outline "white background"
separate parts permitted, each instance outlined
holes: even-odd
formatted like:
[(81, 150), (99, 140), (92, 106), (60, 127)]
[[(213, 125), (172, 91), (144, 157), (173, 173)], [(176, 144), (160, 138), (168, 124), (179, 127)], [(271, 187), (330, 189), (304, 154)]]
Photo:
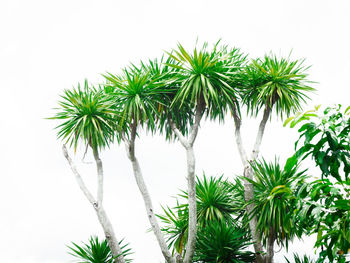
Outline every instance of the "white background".
[[(350, 15), (350, 1), (248, 1), (155, 1), (145, 0), (118, 1), (64, 0), (60, 1), (38, 0), (26, 1), (2, 0), (0, 4), (0, 161), (1, 165), (0, 200), (0, 239), (1, 263), (44, 263), (71, 262), (72, 258), (67, 252), (65, 245), (75, 242), (86, 241), (93, 234), (104, 236), (93, 210), (80, 191), (61, 152), (61, 143), (57, 140), (54, 128), (59, 122), (44, 119), (52, 116), (63, 89), (68, 89), (87, 78), (94, 83), (102, 81), (100, 74), (108, 71), (116, 73), (128, 63), (159, 56), (165, 51), (176, 47), (177, 41), (192, 49), (196, 39), (213, 43), (222, 37), (222, 43), (239, 47), (253, 59), (270, 51), (286, 56), (293, 48), (292, 58), (306, 58), (306, 64), (312, 65), (309, 78), (318, 83), (312, 84), (317, 90), (306, 109), (318, 104), (329, 105), (333, 103), (349, 104), (350, 41), (349, 37)], [(146, 233), (149, 227), (141, 197), (138, 191), (123, 147), (115, 145), (111, 149), (102, 153), (105, 171), (105, 207), (113, 223), (118, 238), (125, 237), (135, 252), (135, 262), (151, 263), (163, 261), (155, 239), (152, 233)], [(174, 195), (186, 187), (185, 174), (185, 154), (179, 143), (168, 144), (161, 136), (151, 137), (141, 133), (141, 139), (137, 141), (137, 154), (157, 211), (160, 212), (160, 204), (172, 204)], [(242, 171), (234, 139), (232, 118), (228, 117), (225, 124), (203, 122), (195, 147), (198, 174), (219, 175), (224, 174), (230, 178)], [(269, 160), (278, 154), (283, 162), (293, 151), (293, 143), (297, 137), (296, 130), (282, 127), (281, 121), (273, 120), (267, 127), (261, 153)], [(247, 122), (245, 117), (243, 135), (246, 145), (251, 148), (258, 125), (254, 120)], [(81, 156), (79, 151), (76, 160), (90, 187), (94, 190), (95, 176), (94, 165), (80, 164)], [(295, 241), (290, 250), (313, 255), (312, 243)], [(282, 252), (276, 256), (276, 262), (282, 262)], [(93, 161), (90, 155), (86, 161)]]

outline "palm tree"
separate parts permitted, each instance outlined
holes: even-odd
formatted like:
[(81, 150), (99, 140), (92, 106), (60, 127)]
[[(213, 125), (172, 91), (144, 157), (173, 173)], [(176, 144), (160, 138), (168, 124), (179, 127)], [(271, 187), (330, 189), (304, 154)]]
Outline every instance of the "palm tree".
[[(77, 263), (112, 263), (115, 259), (109, 246), (107, 240), (104, 240), (100, 242), (97, 236), (93, 237), (90, 237), (88, 243), (83, 243), (83, 245), (79, 245), (73, 242), (72, 241), (72, 246), (67, 246), (69, 249), (69, 254), (70, 254), (78, 259)], [(130, 259), (126, 259), (126, 256), (132, 254), (131, 250), (128, 246), (128, 244), (122, 245), (122, 239), (119, 243), (120, 248), (121, 246), (122, 254), (126, 263), (130, 263), (131, 261)]]
[[(145, 204), (147, 215), (164, 257), (167, 262), (172, 263), (176, 263), (176, 257), (173, 257), (168, 249), (155, 215), (150, 194), (144, 181), (140, 165), (135, 154), (135, 144), (138, 128), (143, 127), (152, 132), (155, 132), (157, 127), (157, 120), (159, 120), (160, 109), (164, 103), (164, 99), (170, 91), (165, 87), (161, 77), (165, 78), (163, 73), (158, 75), (153, 71), (152, 73), (145, 65), (144, 63), (139, 69), (134, 64), (129, 68), (124, 69), (120, 76), (109, 73), (103, 76), (107, 79), (106, 89), (120, 112), (121, 117), (118, 124), (121, 130), (117, 130), (125, 144), (128, 158), (131, 162), (135, 179)], [(163, 70), (160, 67), (154, 71)], [(154, 65), (158, 65), (156, 62)]]
[(191, 55), (180, 43), (177, 48), (167, 54), (173, 59), (175, 63), (166, 63), (171, 67), (177, 70), (177, 81), (173, 86), (177, 89), (170, 108), (176, 111), (189, 113), (187, 108), (184, 112), (184, 105), (189, 105), (193, 113), (193, 121), (186, 125), (190, 125), (188, 135), (183, 133), (183, 128), (178, 126), (173, 120), (168, 118), (169, 123), (173, 132), (186, 150), (187, 162), (188, 195), (189, 209), (189, 223), (188, 238), (184, 262), (187, 263), (191, 262), (195, 248), (197, 225), (195, 176), (195, 158), (193, 146), (197, 136), (201, 119), (205, 114), (214, 120), (216, 118), (223, 119), (227, 108), (237, 108), (237, 104), (236, 91), (233, 85), (233, 80), (239, 70), (245, 59), (238, 49), (229, 49), (225, 46), (219, 48), (219, 42), (214, 45), (213, 50), (208, 50), (206, 42), (199, 51), (196, 47)]
[[(59, 105), (58, 111), (52, 119), (64, 120), (64, 122), (56, 127), (58, 130), (58, 137), (64, 141), (63, 148), (63, 153), (69, 164), (79, 186), (82, 191), (95, 210), (100, 223), (104, 231), (109, 246), (114, 257), (118, 257), (114, 261), (120, 263), (125, 263), (123, 256), (119, 256), (122, 252), (117, 240), (112, 226), (103, 207), (103, 169), (102, 162), (99, 156), (99, 151), (108, 146), (114, 139), (117, 120), (118, 116), (115, 110), (113, 102), (104, 96), (103, 92), (100, 88), (90, 87), (86, 80), (83, 89), (78, 83), (78, 87), (71, 90), (65, 90)], [(86, 144), (86, 151), (91, 147), (97, 168), (98, 182), (96, 199), (91, 193), (86, 186), (81, 176), (69, 155), (67, 150), (66, 145), (73, 146), (75, 150), (80, 143)]]
[[(305, 73), (308, 68), (304, 66), (304, 60), (297, 60), (293, 61), (270, 54), (261, 59), (252, 60), (250, 64), (246, 67), (241, 79), (241, 95), (242, 103), (247, 106), (248, 113), (256, 117), (259, 112), (263, 109), (263, 116), (260, 123), (253, 149), (249, 158), (248, 157), (242, 142), (240, 129), (242, 124), (239, 111), (235, 109), (232, 112), (235, 124), (235, 132), (236, 142), (244, 168), (244, 176), (252, 180), (254, 172), (249, 163), (254, 163), (259, 154), (261, 144), (267, 122), (270, 117), (273, 109), (278, 116), (282, 117), (300, 109), (302, 104), (308, 97), (306, 93), (315, 90), (308, 85), (307, 74)], [(254, 242), (254, 247), (257, 257), (257, 262), (263, 262), (264, 260), (261, 254), (263, 250), (257, 229), (257, 220), (254, 216), (249, 223), (250, 228)], [(250, 201), (254, 199), (254, 188), (251, 182), (245, 181), (245, 200), (250, 203), (246, 208), (248, 214), (251, 214), (254, 208), (254, 204)]]
[(254, 201), (254, 206), (253, 214), (258, 218), (257, 227), (264, 244), (267, 248), (266, 263), (273, 262), (274, 250), (274, 244), (276, 240), (278, 245), (288, 247), (288, 243), (294, 236), (298, 235), (298, 226), (292, 211), (296, 210), (296, 193), (299, 186), (303, 185), (306, 177), (305, 170), (298, 172), (298, 166), (296, 162), (296, 158), (290, 158), (282, 170), (276, 158), (274, 163), (267, 163), (264, 159), (253, 164), (254, 180), (247, 178), (245, 179), (252, 184), (255, 192)]

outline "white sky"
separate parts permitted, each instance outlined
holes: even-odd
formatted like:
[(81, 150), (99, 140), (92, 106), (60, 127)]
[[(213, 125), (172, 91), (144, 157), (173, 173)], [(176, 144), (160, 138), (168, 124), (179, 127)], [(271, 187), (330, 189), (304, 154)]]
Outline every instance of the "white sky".
[[(102, 236), (102, 231), (93, 210), (80, 191), (61, 152), (61, 143), (56, 140), (55, 122), (43, 119), (54, 114), (53, 110), (63, 89), (69, 88), (86, 78), (93, 82), (101, 81), (100, 73), (117, 71), (129, 63), (161, 55), (163, 51), (175, 47), (178, 41), (191, 48), (197, 39), (212, 43), (221, 38), (223, 43), (239, 47), (253, 58), (270, 51), (284, 55), (293, 49), (293, 58), (306, 58), (306, 63), (313, 66), (310, 70), (310, 79), (319, 83), (314, 85), (318, 90), (308, 105), (340, 103), (349, 105), (350, 40), (349, 36), (350, 16), (350, 1), (303, 1), (223, 1), (157, 1), (143, 0), (119, 1), (63, 0), (59, 1), (39, 0), (26, 1), (2, 0), (0, 4), (0, 77), (1, 97), (0, 112), (1, 134), (0, 138), (1, 172), (0, 197), (0, 241), (1, 261), (7, 263), (55, 263), (72, 261), (65, 246), (71, 242), (87, 241), (89, 236), (95, 234)], [(153, 234), (145, 232), (149, 227), (141, 197), (138, 191), (123, 147), (114, 146), (111, 150), (102, 153), (105, 171), (105, 208), (112, 221), (118, 238), (125, 237), (135, 252), (135, 262), (151, 263), (163, 262)], [(159, 213), (159, 204), (171, 204), (173, 196), (186, 187), (185, 174), (185, 156), (180, 144), (167, 144), (162, 137), (153, 137), (142, 135), (137, 144), (137, 154), (156, 208)], [(197, 173), (201, 174), (203, 170), (209, 175), (225, 175), (230, 177), (241, 172), (242, 168), (234, 142), (232, 120), (228, 118), (225, 125), (214, 123), (203, 123), (195, 147), (197, 159)], [(282, 128), (281, 122), (274, 121), (268, 124), (261, 151), (268, 160), (279, 154), (282, 160), (293, 152), (293, 143), (297, 137), (296, 130)], [(258, 125), (253, 121), (247, 123), (242, 134), (250, 149)], [(80, 163), (79, 167), (92, 189), (95, 182), (95, 166)], [(291, 249), (312, 254), (312, 244), (295, 242)], [(276, 261), (281, 262), (281, 252)], [(77, 155), (77, 163), (82, 158)]]

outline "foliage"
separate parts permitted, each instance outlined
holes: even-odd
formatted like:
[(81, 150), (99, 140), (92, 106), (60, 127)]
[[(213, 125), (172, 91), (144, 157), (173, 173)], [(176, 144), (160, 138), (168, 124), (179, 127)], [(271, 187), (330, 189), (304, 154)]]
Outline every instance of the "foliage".
[(176, 251), (178, 253), (183, 256), (188, 234), (188, 206), (180, 206), (178, 201), (177, 206), (173, 208), (166, 207), (166, 208), (162, 207), (165, 215), (157, 215), (161, 220), (165, 226), (161, 230), (167, 234), (167, 240), (169, 249), (172, 248), (172, 252), (174, 255)]
[(305, 170), (301, 171), (298, 171), (298, 165), (295, 158), (294, 158), (288, 160), (283, 168), (281, 167), (276, 158), (274, 163), (268, 163), (264, 160), (255, 162), (252, 166), (254, 171), (254, 180), (248, 178), (244, 178), (254, 186), (254, 202), (255, 206), (253, 212), (258, 217), (257, 227), (260, 231), (261, 237), (265, 245), (266, 245), (268, 239), (272, 238), (277, 241), (277, 244), (284, 245), (288, 248), (288, 241), (298, 234), (295, 230), (296, 228), (296, 222), (293, 217), (293, 213), (296, 203), (296, 190), (301, 187), (306, 177)]
[(300, 123), (304, 123), (299, 129), (300, 137), (296, 144), (296, 148), (301, 143), (296, 153), (296, 157), (304, 159), (310, 155), (321, 172), (321, 178), (310, 183), (307, 189), (300, 193), (299, 209), (302, 211), (301, 218), (304, 222), (304, 227), (311, 233), (317, 233), (317, 240), (314, 247), (321, 248), (320, 259), (328, 258), (331, 262), (337, 258), (338, 262), (345, 262), (344, 253), (350, 252), (350, 184), (349, 176), (350, 166), (350, 121), (349, 114), (350, 106), (344, 112), (340, 105), (333, 107), (328, 107), (321, 113), (319, 105), (313, 110), (297, 114), (294, 118), (286, 119), (285, 125), (290, 122), (291, 128)]
[(269, 55), (265, 55), (264, 58), (253, 59), (249, 65), (245, 69), (245, 73), (243, 76), (243, 88), (241, 93), (243, 104), (247, 105), (248, 112), (249, 112), (253, 115), (257, 115), (261, 108), (266, 107), (272, 108), (274, 104), (275, 106), (276, 113), (282, 117), (285, 113), (287, 116), (291, 113), (301, 109), (301, 105), (308, 97), (305, 93), (315, 90), (306, 84), (308, 84), (306, 71), (309, 67), (304, 66), (304, 60), (298, 60), (292, 61), (288, 58), (279, 58), (275, 55), (271, 54)]
[[(73, 246), (68, 246), (69, 250), (69, 253), (78, 259), (77, 263), (113, 263), (114, 259), (118, 258), (120, 256), (113, 257), (112, 253), (108, 245), (107, 240), (99, 241), (97, 236), (93, 237), (90, 237), (88, 243), (83, 243), (83, 245), (79, 245), (73, 242), (72, 241)], [(128, 249), (128, 244), (122, 245), (123, 239), (119, 243), (120, 247), (121, 245), (122, 254), (124, 258), (133, 253), (129, 247)], [(130, 263), (132, 261), (129, 259), (125, 259), (125, 261)]]
[(110, 94), (114, 101), (114, 103), (120, 107), (121, 116), (120, 125), (124, 127), (126, 125), (145, 125), (153, 132), (156, 128), (156, 119), (159, 117), (160, 107), (163, 103), (163, 97), (170, 93), (170, 90), (165, 87), (160, 79), (160, 75), (154, 74), (150, 74), (150, 71), (144, 66), (138, 68), (134, 66), (128, 69), (126, 67), (121, 75), (114, 75), (110, 73), (103, 76), (107, 79), (106, 87), (112, 90)]
[[(314, 263), (314, 261), (306, 255), (305, 255), (302, 257), (295, 253), (293, 255), (294, 259), (294, 263)], [(285, 256), (286, 262), (287, 263), (291, 263), (291, 261), (289, 261)]]
[(201, 49), (195, 48), (193, 53), (189, 53), (181, 44), (178, 44), (178, 48), (173, 50), (167, 54), (178, 64), (169, 63), (168, 66), (179, 69), (177, 78), (181, 81), (180, 86), (173, 101), (172, 105), (178, 104), (182, 107), (186, 101), (193, 107), (199, 106), (201, 107), (205, 106), (208, 114), (212, 117), (219, 117), (222, 121), (228, 106), (232, 108), (238, 107), (237, 92), (234, 86), (234, 81), (237, 77), (240, 71), (242, 66), (245, 62), (245, 57), (240, 53), (239, 49), (234, 48), (230, 49), (226, 46), (219, 47), (219, 41), (214, 46), (212, 50), (208, 50), (208, 44), (204, 43)]
[[(231, 221), (236, 208), (233, 204), (233, 200), (230, 185), (224, 180), (222, 176), (217, 178), (213, 177), (207, 178), (204, 173), (201, 180), (197, 177), (196, 187), (197, 203), (197, 218), (199, 225), (205, 227), (206, 224), (214, 220), (221, 221)], [(185, 192), (181, 196), (187, 199), (187, 193)]]
[(66, 121), (56, 127), (58, 130), (58, 137), (68, 143), (76, 149), (79, 141), (82, 140), (84, 144), (89, 145), (94, 148), (103, 148), (112, 143), (114, 139), (118, 114), (113, 103), (104, 93), (102, 89), (89, 86), (86, 80), (82, 89), (79, 83), (78, 87), (71, 90), (65, 90), (63, 95), (61, 96), (62, 100), (59, 103), (60, 108), (57, 108), (58, 111), (55, 116), (49, 119), (58, 119)]
[(246, 231), (243, 229), (233, 224), (227, 224), (226, 222), (214, 220), (209, 223), (204, 227), (199, 229), (194, 260), (194, 262), (217, 263), (235, 263), (254, 262), (255, 258), (255, 254), (245, 249), (252, 244), (251, 240)]
[[(214, 245), (221, 250), (217, 250), (217, 256), (227, 257), (224, 255), (237, 255), (233, 259), (238, 259), (241, 252), (243, 256), (250, 255), (250, 252), (243, 252), (250, 239), (246, 234), (246, 229), (242, 227), (238, 221), (232, 220), (236, 216), (237, 208), (235, 205), (235, 195), (232, 191), (232, 186), (228, 181), (224, 180), (222, 176), (217, 178), (213, 177), (207, 178), (204, 174), (202, 180), (197, 177), (196, 186), (197, 204), (198, 232), (197, 243), (201, 243), (201, 251), (196, 254), (198, 260), (204, 260), (205, 253), (205, 247)], [(178, 200), (177, 206), (173, 208), (163, 208), (164, 215), (157, 215), (165, 225), (162, 229), (168, 236), (168, 243), (169, 247), (173, 247), (173, 251), (183, 255), (187, 239), (188, 223), (188, 204), (180, 204)], [(213, 238), (213, 236), (208, 236), (204, 238), (210, 231), (213, 234), (217, 235), (216, 240), (212, 240), (211, 244), (207, 242), (209, 237)], [(213, 246), (212, 249), (207, 251), (208, 257), (212, 257), (215, 250)], [(187, 193), (183, 190), (179, 197), (187, 198)], [(250, 261), (217, 261), (220, 262), (252, 262)], [(238, 237), (242, 238), (238, 240), (232, 240)], [(248, 260), (252, 257), (247, 256)], [(212, 262), (210, 261), (202, 261), (205, 262)]]

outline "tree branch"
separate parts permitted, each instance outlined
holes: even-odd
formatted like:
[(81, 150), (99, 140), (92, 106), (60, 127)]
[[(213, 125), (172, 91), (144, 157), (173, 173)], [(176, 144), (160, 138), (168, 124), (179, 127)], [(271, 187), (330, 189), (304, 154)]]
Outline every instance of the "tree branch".
[(97, 203), (99, 207), (102, 205), (103, 199), (103, 169), (102, 162), (99, 156), (98, 149), (95, 147), (91, 149), (93, 149), (93, 153), (97, 168), (98, 179), (97, 190)]
[(169, 120), (169, 121), (171, 128), (179, 140), (180, 142), (183, 146), (183, 147), (187, 149), (190, 146), (189, 143), (185, 137), (184, 137), (176, 126), (174, 122), (170, 119)]
[(235, 124), (235, 134), (236, 144), (238, 148), (241, 160), (244, 167), (245, 167), (248, 165), (248, 161), (246, 152), (243, 145), (241, 134), (241, 120), (239, 116), (236, 107), (232, 112)]
[(175, 263), (176, 261), (175, 257), (172, 257), (160, 228), (154, 212), (152, 201), (145, 182), (143, 178), (142, 172), (138, 161), (135, 155), (135, 144), (137, 125), (135, 121), (132, 125), (130, 140), (126, 140), (125, 134), (122, 135), (122, 138), (125, 143), (127, 153), (128, 157), (131, 162), (135, 179), (140, 192), (144, 201), (145, 206), (148, 218), (159, 245), (162, 253), (165, 259), (169, 263)]
[(202, 103), (198, 103), (196, 107), (195, 120), (195, 122), (192, 127), (190, 137), (188, 141), (188, 142), (192, 147), (193, 145), (195, 140), (198, 133), (198, 131), (201, 119), (203, 115), (203, 107)]
[(267, 122), (270, 116), (271, 110), (272, 109), (268, 106), (266, 106), (264, 112), (263, 117), (260, 123), (256, 139), (253, 150), (251, 156), (251, 160), (255, 160), (258, 156), (260, 149), (261, 144)]
[(80, 188), (90, 203), (96, 208), (97, 203), (96, 201), (90, 192), (87, 188), (81, 176), (77, 170), (75, 165), (69, 155), (65, 145), (63, 143), (62, 149), (64, 157), (66, 158), (70, 166), (73, 173)]

